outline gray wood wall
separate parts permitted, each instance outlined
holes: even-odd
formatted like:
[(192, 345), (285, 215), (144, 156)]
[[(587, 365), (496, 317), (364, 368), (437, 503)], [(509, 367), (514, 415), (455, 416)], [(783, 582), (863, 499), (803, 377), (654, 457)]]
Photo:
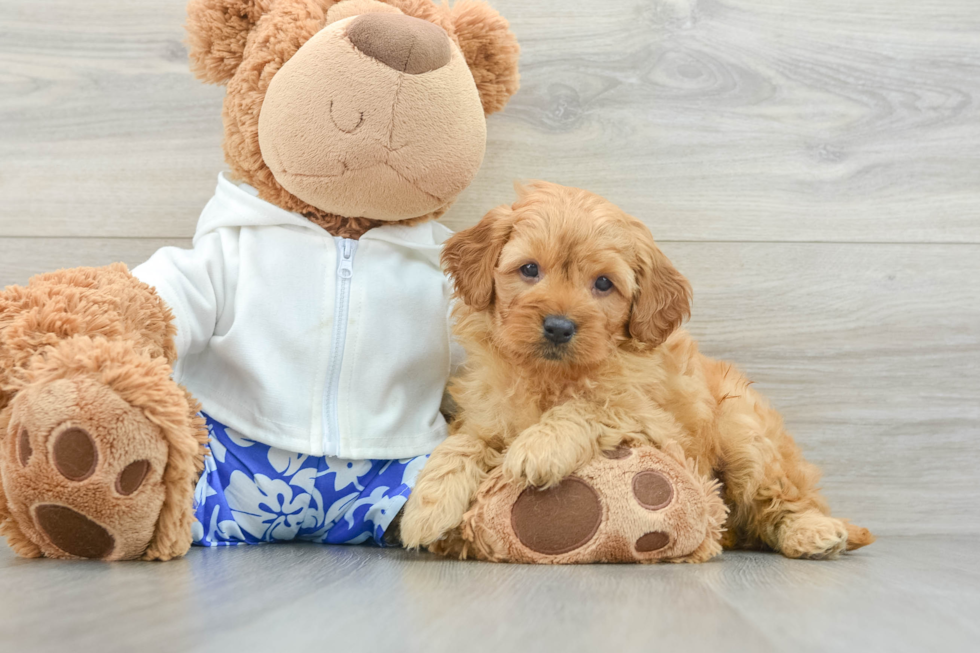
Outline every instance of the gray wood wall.
[[(455, 229), (474, 223), (488, 208), (511, 199), (514, 178), (542, 178), (599, 192), (647, 222), (666, 252), (693, 282), (697, 304), (690, 326), (708, 353), (736, 361), (774, 401), (809, 456), (825, 468), (825, 488), (837, 512), (884, 534), (980, 532), (980, 26), (977, 0), (494, 0), (523, 43), (523, 87), (504, 113), (490, 118), (488, 154), (478, 178), (444, 221)], [(23, 283), (31, 274), (59, 267), (141, 261), (162, 244), (186, 244), (222, 167), (220, 107), (223, 89), (200, 85), (187, 71), (182, 29), (185, 0), (0, 0), (0, 284)]]

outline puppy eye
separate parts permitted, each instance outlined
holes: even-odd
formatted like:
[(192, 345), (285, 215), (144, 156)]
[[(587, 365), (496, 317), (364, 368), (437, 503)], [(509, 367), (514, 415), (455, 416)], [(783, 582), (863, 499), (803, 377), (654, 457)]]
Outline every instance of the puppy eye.
[(596, 279), (594, 283), (594, 287), (597, 291), (602, 292), (607, 292), (613, 288), (613, 283), (607, 276), (601, 276)]
[(539, 273), (538, 265), (535, 263), (529, 263), (521, 266), (519, 270), (522, 276), (529, 279), (533, 279), (538, 277)]

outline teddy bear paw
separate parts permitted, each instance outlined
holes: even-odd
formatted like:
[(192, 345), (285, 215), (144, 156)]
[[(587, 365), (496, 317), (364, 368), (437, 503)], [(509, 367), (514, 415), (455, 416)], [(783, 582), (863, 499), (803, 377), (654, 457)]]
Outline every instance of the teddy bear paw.
[(492, 473), (483, 486), (472, 509), (466, 515), (463, 532), (473, 556), (498, 561), (549, 563), (704, 561), (722, 551), (719, 542), (726, 511), (714, 482), (697, 477), (689, 467), (669, 454), (652, 447), (618, 449), (588, 463), (553, 487), (542, 489), (521, 486), (508, 481), (499, 469)]
[(0, 465), (9, 513), (24, 535), (48, 557), (115, 560), (139, 557), (151, 539), (164, 498), (163, 473), (167, 463), (167, 447), (158, 428), (106, 386), (93, 379), (63, 379), (27, 387), (14, 398)]

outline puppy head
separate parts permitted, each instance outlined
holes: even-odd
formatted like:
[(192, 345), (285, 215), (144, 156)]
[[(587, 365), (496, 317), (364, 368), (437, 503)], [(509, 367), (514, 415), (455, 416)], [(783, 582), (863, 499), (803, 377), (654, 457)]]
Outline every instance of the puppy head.
[(691, 290), (689, 284), (657, 247), (647, 227), (606, 200), (586, 191), (544, 182), (535, 182), (523, 189), (514, 205), (494, 208), (476, 226), (455, 234), (447, 243), (441, 260), (453, 282), (457, 297), (472, 310), (491, 314), (493, 344), (523, 363), (590, 367), (602, 362), (619, 347), (630, 342), (658, 346), (690, 313)]

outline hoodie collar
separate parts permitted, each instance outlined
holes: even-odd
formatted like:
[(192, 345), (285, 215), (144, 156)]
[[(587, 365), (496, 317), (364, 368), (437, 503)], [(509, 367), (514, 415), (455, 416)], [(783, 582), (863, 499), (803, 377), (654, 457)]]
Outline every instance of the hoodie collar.
[[(223, 172), (219, 174), (215, 195), (208, 203), (201, 215), (194, 236), (195, 240), (207, 233), (223, 227), (272, 226), (292, 226), (314, 231), (320, 235), (329, 236), (323, 229), (298, 213), (288, 211), (259, 198), (257, 190), (247, 184), (234, 184)], [(361, 237), (360, 241), (373, 240), (386, 242), (418, 251), (438, 263), (442, 244), (452, 233), (448, 228), (434, 221), (428, 221), (420, 224), (408, 226), (397, 224), (384, 225), (370, 230)]]

